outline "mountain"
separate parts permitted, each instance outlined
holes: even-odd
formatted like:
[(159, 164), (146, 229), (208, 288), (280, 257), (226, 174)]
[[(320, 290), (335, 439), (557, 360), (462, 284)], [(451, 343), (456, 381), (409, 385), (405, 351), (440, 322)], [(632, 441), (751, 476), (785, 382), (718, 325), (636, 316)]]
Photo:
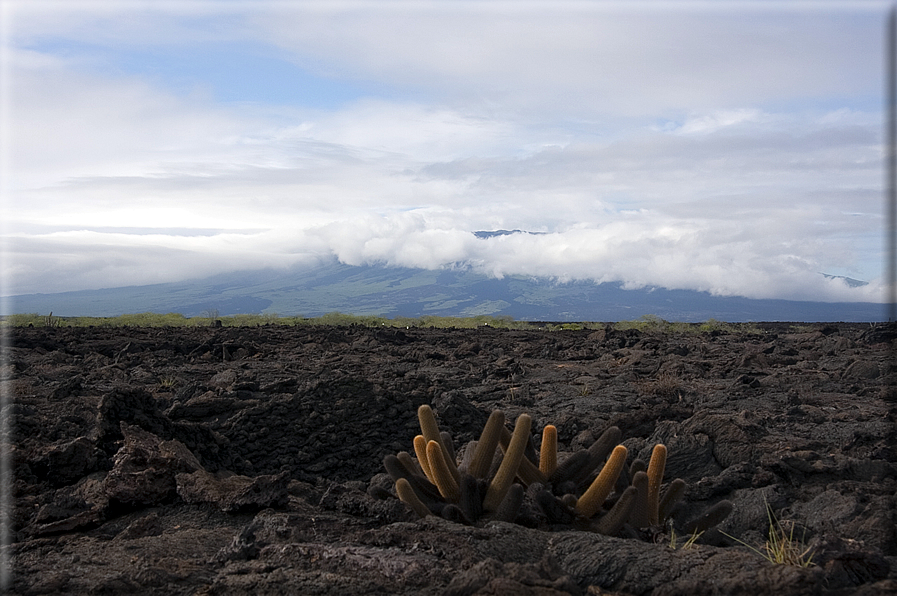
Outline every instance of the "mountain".
[(475, 237), (482, 239), (501, 236), (517, 234), (542, 235), (546, 234), (546, 232), (537, 232), (525, 231), (517, 229), (513, 230), (505, 230), (486, 231), (476, 231), (473, 233)]
[(849, 287), (853, 288), (868, 285), (868, 282), (854, 279), (849, 277), (844, 276), (832, 275), (822, 273), (823, 276), (829, 279), (841, 279), (845, 281)]
[(717, 297), (705, 292), (656, 288), (624, 290), (619, 283), (562, 282), (511, 275), (498, 280), (466, 269), (427, 270), (371, 266), (352, 266), (334, 263), (312, 269), (283, 271), (265, 270), (218, 275), (206, 279), (160, 284), (47, 294), (34, 294), (11, 297), (4, 313), (51, 313), (60, 316), (112, 316), (138, 312), (177, 313), (197, 317), (216, 309), (220, 315), (263, 312), (311, 317), (334, 312), (392, 317), (504, 315), (519, 320), (552, 321), (608, 321), (631, 320), (650, 314), (672, 321), (699, 322), (713, 318), (722, 321), (824, 321), (871, 322), (887, 320), (885, 305), (873, 303), (832, 303), (750, 299), (739, 297)]

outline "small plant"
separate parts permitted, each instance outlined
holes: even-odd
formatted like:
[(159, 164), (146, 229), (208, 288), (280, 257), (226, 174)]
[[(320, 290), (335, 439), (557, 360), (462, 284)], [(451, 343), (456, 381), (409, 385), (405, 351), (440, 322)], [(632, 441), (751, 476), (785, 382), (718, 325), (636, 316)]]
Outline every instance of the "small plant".
[(768, 560), (776, 564), (789, 565), (806, 568), (814, 565), (812, 549), (804, 544), (803, 537), (799, 540), (794, 539), (794, 529), (795, 525), (792, 521), (786, 524), (790, 527), (786, 529), (785, 524), (772, 517), (770, 524), (769, 537), (765, 545)]
[(172, 376), (167, 376), (161, 378), (159, 382), (161, 387), (164, 389), (170, 389), (174, 388), (177, 383), (176, 377)]
[(812, 548), (805, 545), (803, 537), (799, 540), (794, 537), (795, 522), (782, 522), (776, 517), (768, 503), (766, 505), (769, 523), (768, 538), (762, 549), (757, 548), (723, 532), (724, 535), (748, 548), (773, 564), (786, 565), (804, 568), (814, 566)]
[(222, 325), (219, 320), (220, 311), (216, 308), (210, 308), (202, 312), (203, 316), (209, 320), (208, 324), (213, 327)]
[(670, 548), (674, 550), (680, 549), (683, 550), (688, 550), (693, 547), (696, 542), (704, 532), (702, 531), (694, 531), (685, 542), (680, 545), (678, 542), (679, 538), (676, 533), (674, 527), (670, 523)]
[(663, 371), (654, 380), (641, 382), (638, 387), (642, 393), (648, 395), (652, 395), (663, 398), (673, 398), (677, 396), (681, 398), (682, 388), (681, 379), (676, 375), (668, 371)]
[(590, 395), (591, 394), (591, 390), (589, 386), (586, 384), (584, 384), (579, 387), (578, 391), (578, 395), (581, 397), (586, 397)]

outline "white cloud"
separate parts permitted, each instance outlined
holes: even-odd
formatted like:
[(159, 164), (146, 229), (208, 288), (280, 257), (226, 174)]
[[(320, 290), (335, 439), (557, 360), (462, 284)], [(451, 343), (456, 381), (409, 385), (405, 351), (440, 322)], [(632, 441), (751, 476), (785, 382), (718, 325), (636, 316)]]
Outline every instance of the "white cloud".
[(255, 20), (256, 27), (269, 33), (275, 42), (296, 53), (296, 60), (330, 74), (377, 80), (462, 102), (507, 110), (553, 109), (573, 114), (605, 113), (620, 116), (641, 116), (671, 110), (708, 110), (776, 100), (784, 95), (809, 99), (839, 94), (851, 95), (881, 73), (881, 19), (885, 9), (834, 15), (826, 11), (783, 12), (767, 4), (768, 12), (730, 10), (725, 3), (706, 3), (694, 11), (675, 10), (675, 3), (656, 5), (654, 10), (625, 10), (602, 3), (583, 3), (556, 10), (527, 10), (505, 5), (492, 11), (478, 3), (469, 11), (448, 4), (396, 5), (347, 11), (320, 11), (294, 19), (264, 13)]
[[(337, 10), (289, 3), (252, 11), (233, 5), (221, 15), (209, 3), (159, 10), (142, 3), (147, 19), (106, 7), (40, 20), (26, 10), (16, 27), (18, 44), (3, 54), (14, 80), (6, 125), (12, 170), (2, 183), (13, 204), (6, 223), (14, 258), (3, 274), (17, 293), (170, 281), (248, 267), (279, 266), (336, 257), (345, 262), (434, 268), (467, 264), (493, 275), (520, 274), (705, 290), (719, 294), (823, 300), (880, 300), (882, 155), (878, 107), (881, 31), (873, 10), (834, 17), (825, 11), (767, 17), (762, 13), (597, 9), (591, 3), (555, 10), (395, 5), (379, 10), (357, 3)], [(98, 69), (93, 62), (40, 45), (59, 36), (114, 47), (248, 40), (275, 42), (302, 66), (319, 74), (369, 81), (383, 93), (326, 109), (252, 104), (218, 104), (201, 88), (186, 97), (143, 75)], [(108, 228), (214, 228), (223, 232), (198, 235), (118, 233)], [(501, 228), (547, 232), (476, 240), (471, 231)], [(853, 290), (818, 273), (849, 274), (875, 283)]]

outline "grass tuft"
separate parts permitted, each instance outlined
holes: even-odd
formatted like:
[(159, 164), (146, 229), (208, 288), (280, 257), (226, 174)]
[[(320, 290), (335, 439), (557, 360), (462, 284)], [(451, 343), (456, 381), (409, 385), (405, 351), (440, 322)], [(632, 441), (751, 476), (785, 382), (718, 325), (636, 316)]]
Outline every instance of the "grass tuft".
[(811, 548), (805, 544), (803, 538), (797, 540), (794, 536), (795, 523), (789, 521), (783, 522), (776, 517), (768, 503), (766, 505), (769, 524), (768, 537), (764, 545), (759, 548), (750, 545), (739, 539), (725, 533), (722, 533), (728, 537), (753, 551), (771, 563), (806, 568), (814, 566), (813, 560), (814, 554)]
[(688, 550), (692, 548), (696, 542), (704, 532), (695, 532), (683, 543), (679, 544), (679, 539), (671, 525), (670, 530), (670, 541), (669, 545), (671, 549), (675, 550), (679, 549), (684, 550)]

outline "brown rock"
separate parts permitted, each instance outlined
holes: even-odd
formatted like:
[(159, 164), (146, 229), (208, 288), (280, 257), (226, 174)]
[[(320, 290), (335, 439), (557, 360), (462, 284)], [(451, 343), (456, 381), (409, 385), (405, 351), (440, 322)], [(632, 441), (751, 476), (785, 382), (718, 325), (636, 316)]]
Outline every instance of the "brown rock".
[(121, 422), (121, 430), (125, 438), (124, 444), (113, 458), (113, 468), (106, 477), (104, 487), (107, 495), (111, 500), (130, 505), (147, 505), (162, 502), (174, 495), (176, 488), (175, 475), (181, 472), (192, 472), (203, 469), (198, 460), (180, 441), (172, 440), (166, 441), (138, 427)]
[(191, 473), (181, 473), (176, 475), (177, 493), (186, 503), (209, 503), (226, 512), (234, 512), (242, 510), (253, 510), (280, 506), (286, 503), (288, 499), (287, 488), (290, 478), (288, 473), (258, 476), (253, 478), (235, 475), (223, 478), (218, 478), (202, 469)]

